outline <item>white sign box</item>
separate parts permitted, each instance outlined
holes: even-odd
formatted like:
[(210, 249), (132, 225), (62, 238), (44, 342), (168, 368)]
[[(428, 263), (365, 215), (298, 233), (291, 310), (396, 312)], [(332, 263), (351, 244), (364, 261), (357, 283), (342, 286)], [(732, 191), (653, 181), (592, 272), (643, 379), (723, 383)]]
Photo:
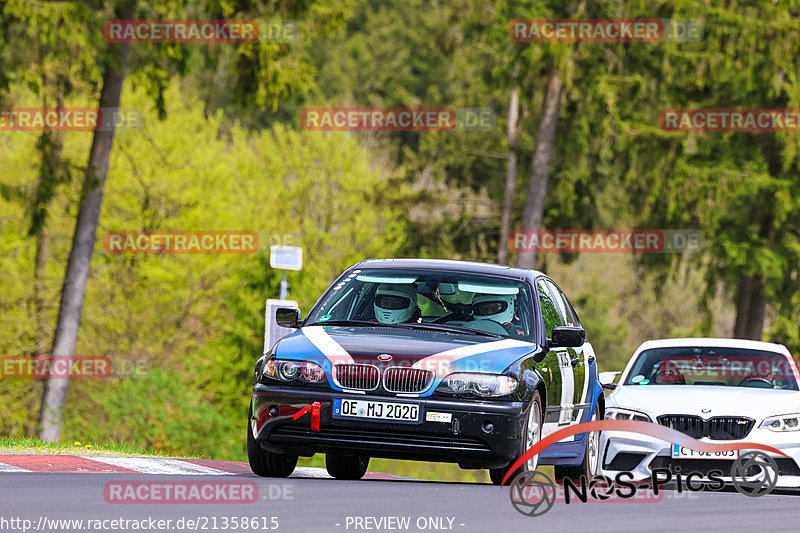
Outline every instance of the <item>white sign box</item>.
[(273, 269), (292, 270), (302, 270), (303, 248), (291, 246), (271, 245), (270, 250), (270, 265)]

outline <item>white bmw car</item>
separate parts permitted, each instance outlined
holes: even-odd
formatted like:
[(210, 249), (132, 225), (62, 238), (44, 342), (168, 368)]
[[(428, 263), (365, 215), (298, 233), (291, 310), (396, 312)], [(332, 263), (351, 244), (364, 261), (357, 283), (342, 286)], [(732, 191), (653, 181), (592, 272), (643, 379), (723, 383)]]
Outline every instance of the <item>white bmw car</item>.
[[(606, 418), (655, 422), (682, 432), (702, 441), (712, 443), (748, 442), (769, 445), (784, 452), (788, 457), (774, 456), (779, 470), (778, 487), (799, 487), (800, 481), (800, 375), (790, 353), (784, 345), (735, 339), (686, 338), (647, 341), (636, 350), (616, 383), (609, 382), (609, 373), (602, 373), (600, 377), (603, 387), (612, 391), (606, 398)], [(631, 472), (638, 481), (650, 477), (652, 468), (668, 468), (674, 473), (679, 465), (681, 473), (698, 472), (704, 476), (713, 469), (724, 472), (723, 480), (728, 481), (732, 464), (739, 451), (701, 453), (648, 436), (629, 432), (606, 431), (601, 434), (598, 465), (601, 473), (611, 477), (622, 471)]]

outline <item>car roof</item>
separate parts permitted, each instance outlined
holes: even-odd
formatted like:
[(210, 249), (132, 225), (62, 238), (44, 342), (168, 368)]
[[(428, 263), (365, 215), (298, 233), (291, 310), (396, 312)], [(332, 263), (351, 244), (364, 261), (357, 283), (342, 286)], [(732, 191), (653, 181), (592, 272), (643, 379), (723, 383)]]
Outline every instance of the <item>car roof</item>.
[(776, 352), (791, 356), (788, 350), (784, 345), (775, 343), (742, 339), (720, 338), (674, 338), (670, 339), (661, 339), (645, 341), (636, 351), (638, 353), (647, 349), (669, 347), (687, 347), (694, 346), (717, 347), (742, 348), (745, 349), (771, 351)]
[(545, 276), (541, 272), (509, 266), (478, 262), (438, 259), (420, 259), (398, 258), (396, 259), (368, 259), (361, 262), (351, 268), (400, 269), (410, 269), (452, 271), (458, 271), (468, 273), (494, 275), (523, 280), (530, 277)]

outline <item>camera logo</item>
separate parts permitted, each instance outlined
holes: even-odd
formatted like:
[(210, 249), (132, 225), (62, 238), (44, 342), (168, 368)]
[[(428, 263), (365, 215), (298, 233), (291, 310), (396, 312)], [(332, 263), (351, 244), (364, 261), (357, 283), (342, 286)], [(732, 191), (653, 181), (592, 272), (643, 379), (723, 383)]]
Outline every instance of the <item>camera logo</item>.
[(512, 482), (510, 488), (510, 497), (512, 505), (517, 511), (526, 516), (533, 517), (542, 515), (552, 508), (556, 500), (557, 487), (550, 477), (539, 471), (525, 471), (517, 475)]
[(732, 483), (737, 491), (745, 496), (758, 497), (771, 493), (778, 483), (778, 467), (776, 461), (771, 457), (760, 451), (749, 451), (744, 453), (734, 462), (731, 472)]

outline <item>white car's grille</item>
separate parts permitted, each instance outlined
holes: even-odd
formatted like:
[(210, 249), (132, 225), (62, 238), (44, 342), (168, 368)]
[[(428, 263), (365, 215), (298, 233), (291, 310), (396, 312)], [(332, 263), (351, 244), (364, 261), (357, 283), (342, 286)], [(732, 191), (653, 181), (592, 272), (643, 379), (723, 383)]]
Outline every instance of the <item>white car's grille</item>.
[(704, 419), (698, 416), (686, 415), (663, 415), (656, 418), (660, 424), (698, 439), (706, 437), (712, 440), (739, 440), (745, 438), (754, 426), (755, 420), (745, 417), (713, 417), (709, 419)]

